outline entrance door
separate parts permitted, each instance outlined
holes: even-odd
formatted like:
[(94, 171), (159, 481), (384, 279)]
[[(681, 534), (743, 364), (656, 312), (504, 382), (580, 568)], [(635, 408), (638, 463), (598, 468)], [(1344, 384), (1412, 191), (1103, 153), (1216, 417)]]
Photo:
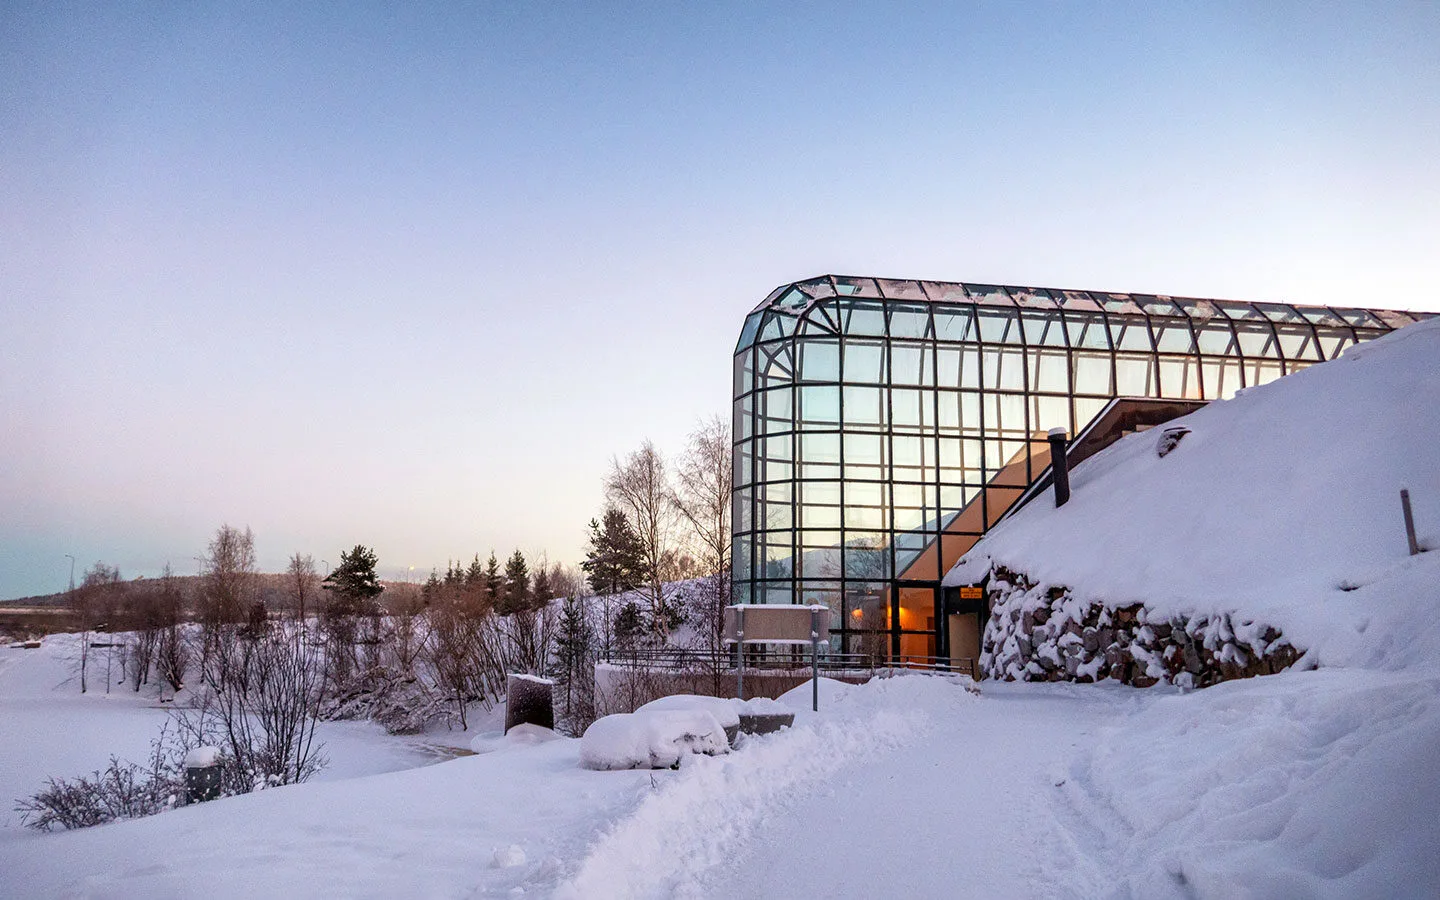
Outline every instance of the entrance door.
[(938, 635), (936, 615), (939, 597), (938, 583), (911, 583), (899, 582), (892, 625), (892, 655), (896, 664), (931, 665), (936, 657)]
[(973, 676), (978, 663), (981, 647), (980, 618), (978, 612), (952, 613), (947, 618), (951, 665), (964, 671), (969, 670)]

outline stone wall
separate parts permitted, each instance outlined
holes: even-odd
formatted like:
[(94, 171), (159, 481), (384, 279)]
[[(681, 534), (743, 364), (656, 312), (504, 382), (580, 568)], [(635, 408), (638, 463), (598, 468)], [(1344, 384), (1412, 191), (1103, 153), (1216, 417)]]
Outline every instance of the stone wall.
[(1098, 601), (1078, 601), (1066, 587), (1035, 584), (1024, 575), (992, 563), (987, 590), (991, 613), (984, 632), (980, 665), (983, 676), (1003, 680), (1095, 682), (1109, 677), (1142, 688), (1162, 682), (1200, 688), (1221, 681), (1278, 672), (1290, 666), (1301, 655), (1276, 627), (1228, 615), (1158, 616), (1142, 604), (1115, 607)]

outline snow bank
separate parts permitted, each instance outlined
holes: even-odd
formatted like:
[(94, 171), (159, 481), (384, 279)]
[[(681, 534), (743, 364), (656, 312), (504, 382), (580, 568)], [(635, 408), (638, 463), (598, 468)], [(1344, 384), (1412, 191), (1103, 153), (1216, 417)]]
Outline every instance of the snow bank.
[(992, 531), (946, 578), (946, 584), (974, 583), (998, 565), (1022, 574), (1039, 587), (1064, 586), (1080, 601), (1101, 601), (1111, 609), (1141, 603), (1156, 617), (1222, 616), (1275, 627), (1320, 665), (1399, 667), (1436, 664), (1440, 651), (1433, 593), (1440, 580), (1440, 553), (1408, 557), (1398, 493), (1408, 487), (1422, 544), (1440, 549), (1440, 468), (1434, 463), (1440, 442), (1440, 321), (1432, 319), (1347, 351), (1341, 358), (1215, 403), (1177, 421), (1191, 432), (1162, 459), (1157, 453), (1158, 429), (1129, 436), (1075, 468), (1070, 503), (1058, 509), (1043, 496)]
[(588, 727), (581, 740), (580, 766), (591, 769), (608, 770), (644, 768), (667, 768), (677, 766), (682, 757), (692, 754), (717, 755), (727, 753), (730, 747), (723, 727), (712, 713), (703, 709), (654, 709), (643, 712), (609, 715), (597, 720)]
[(645, 704), (636, 711), (640, 713), (655, 710), (703, 710), (712, 714), (724, 729), (738, 728), (740, 723), (740, 702), (733, 699), (689, 694), (677, 694), (656, 699)]

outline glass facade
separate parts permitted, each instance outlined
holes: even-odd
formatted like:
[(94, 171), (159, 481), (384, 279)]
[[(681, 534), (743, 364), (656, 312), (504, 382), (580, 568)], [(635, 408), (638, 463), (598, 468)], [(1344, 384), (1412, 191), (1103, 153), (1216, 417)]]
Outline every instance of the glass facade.
[(826, 276), (779, 287), (746, 318), (734, 357), (734, 586), (736, 603), (822, 603), (832, 610), (832, 650), (892, 658), (938, 658), (951, 652), (939, 587), (941, 577), (1049, 466), (1048, 429), (1062, 427), (1072, 437), (1116, 397), (1214, 400), (1334, 357), (1348, 345), (1376, 337), (1430, 314), (970, 284)]

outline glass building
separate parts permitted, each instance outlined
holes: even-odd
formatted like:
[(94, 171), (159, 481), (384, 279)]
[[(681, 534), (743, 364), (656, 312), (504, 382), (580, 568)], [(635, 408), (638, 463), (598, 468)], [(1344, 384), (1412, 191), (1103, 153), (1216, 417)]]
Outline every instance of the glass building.
[(939, 579), (1049, 468), (1048, 430), (1059, 427), (1073, 437), (1121, 398), (1185, 401), (1172, 415), (1337, 356), (1346, 347), (1431, 315), (1379, 310), (826, 275), (777, 288), (746, 318), (734, 356), (734, 586), (736, 603), (821, 603), (832, 609), (832, 650), (902, 661), (975, 657), (985, 610), (942, 596)]

